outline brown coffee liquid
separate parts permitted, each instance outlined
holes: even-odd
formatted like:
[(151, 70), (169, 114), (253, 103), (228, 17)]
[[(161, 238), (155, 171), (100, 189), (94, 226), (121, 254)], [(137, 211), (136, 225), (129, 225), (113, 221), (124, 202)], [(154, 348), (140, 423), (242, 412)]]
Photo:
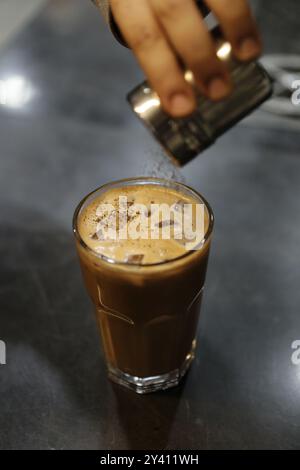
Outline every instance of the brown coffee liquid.
[[(102, 239), (95, 235), (99, 228), (97, 209), (100, 203), (107, 202), (116, 208), (117, 199), (120, 194), (128, 196), (128, 200), (148, 205), (165, 202), (169, 204), (187, 202), (194, 204), (199, 203), (195, 196), (171, 188), (150, 183), (146, 184), (118, 187), (102, 192), (83, 207), (78, 216), (78, 231), (83, 243), (76, 241), (85, 283), (95, 306), (107, 362), (110, 369), (116, 369), (136, 377), (151, 377), (180, 369), (190, 352), (195, 338), (206, 271), (210, 242), (209, 238), (200, 250), (187, 252), (183, 243), (172, 238), (168, 240), (123, 240), (116, 242)], [(210, 222), (207, 207), (205, 213), (205, 227), (207, 230)], [(102, 259), (102, 254), (108, 259)]]

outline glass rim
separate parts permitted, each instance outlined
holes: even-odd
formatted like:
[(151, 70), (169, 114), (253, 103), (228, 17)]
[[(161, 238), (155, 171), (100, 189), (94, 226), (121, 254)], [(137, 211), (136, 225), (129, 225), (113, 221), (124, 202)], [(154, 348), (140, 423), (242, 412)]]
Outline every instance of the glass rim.
[[(209, 240), (214, 226), (214, 215), (211, 206), (203, 196), (197, 191), (184, 183), (169, 179), (148, 176), (146, 177), (134, 177), (115, 180), (104, 184), (87, 194), (78, 204), (74, 212), (72, 223), (73, 233), (76, 239), (83, 248), (97, 258), (109, 264), (119, 266), (124, 266), (134, 268), (144, 268), (158, 266), (173, 263), (188, 256), (192, 256), (194, 253), (203, 249)], [(190, 192), (203, 202), (208, 212), (209, 219), (209, 223), (203, 239), (201, 242), (201, 247), (196, 250), (188, 250), (183, 254), (174, 258), (152, 263), (138, 264), (140, 263), (132, 263), (124, 261), (118, 261), (103, 254), (97, 252), (87, 245), (82, 238), (79, 232), (78, 225), (78, 217), (85, 202), (94, 194), (101, 190), (112, 188), (116, 185), (126, 185), (126, 183), (137, 183), (142, 183), (157, 184), (166, 187), (166, 188), (171, 187), (170, 184), (181, 187)]]

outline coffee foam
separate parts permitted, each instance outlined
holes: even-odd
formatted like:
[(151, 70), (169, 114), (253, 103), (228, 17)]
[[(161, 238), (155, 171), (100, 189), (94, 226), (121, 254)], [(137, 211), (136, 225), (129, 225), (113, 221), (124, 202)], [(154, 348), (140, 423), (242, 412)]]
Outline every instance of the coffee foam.
[[(174, 222), (160, 219), (157, 225), (160, 233), (159, 239), (153, 239), (149, 237), (145, 239), (140, 238), (136, 239), (131, 238), (114, 240), (107, 236), (108, 229), (114, 227), (114, 220), (117, 220), (117, 228), (120, 228), (121, 221), (119, 217), (120, 201), (119, 197), (126, 198), (128, 212), (138, 204), (142, 204), (151, 216), (157, 204), (166, 204), (170, 207), (182, 206), (190, 203), (194, 208), (200, 201), (175, 189), (153, 184), (138, 185), (124, 186), (120, 188), (112, 188), (101, 194), (82, 210), (79, 219), (78, 227), (80, 236), (88, 247), (97, 253), (115, 261), (133, 264), (148, 264), (157, 263), (178, 258), (186, 253), (186, 245), (184, 240), (175, 240), (172, 226)], [(161, 232), (169, 223), (171, 235), (170, 239), (162, 239)], [(204, 209), (204, 230), (206, 231), (209, 223), (207, 209)], [(109, 204), (110, 210), (104, 214), (101, 208), (103, 204)], [(131, 220), (135, 220), (133, 215)]]

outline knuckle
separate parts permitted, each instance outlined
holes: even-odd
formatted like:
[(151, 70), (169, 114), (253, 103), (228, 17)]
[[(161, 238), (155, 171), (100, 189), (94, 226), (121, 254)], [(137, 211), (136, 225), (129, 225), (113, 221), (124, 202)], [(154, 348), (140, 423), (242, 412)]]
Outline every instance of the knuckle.
[(204, 51), (202, 53), (197, 55), (198, 56), (192, 56), (190, 59), (190, 66), (198, 70), (202, 70), (206, 69), (207, 70), (209, 69), (218, 67), (218, 63), (216, 58), (213, 53), (209, 53)]
[(161, 41), (161, 34), (158, 30), (146, 28), (142, 25), (140, 25), (136, 27), (131, 41), (131, 45), (134, 50), (138, 50), (138, 51), (151, 48)]
[(182, 0), (164, 0), (162, 1), (156, 1), (156, 9), (159, 15), (159, 16), (168, 18), (174, 16), (174, 14), (176, 15), (182, 6)]
[(155, 76), (152, 77), (155, 82), (155, 86), (157, 91), (162, 97), (166, 97), (175, 92), (179, 90), (185, 90), (188, 86), (184, 79), (183, 75), (174, 67), (172, 63), (165, 62), (167, 63), (160, 70), (156, 72)]
[(159, 88), (159, 89), (162, 95), (166, 95), (176, 91), (177, 90), (182, 88), (182, 84), (179, 76), (178, 78), (177, 75), (173, 75), (172, 80), (166, 79), (168, 78), (162, 78), (159, 82), (158, 80)]

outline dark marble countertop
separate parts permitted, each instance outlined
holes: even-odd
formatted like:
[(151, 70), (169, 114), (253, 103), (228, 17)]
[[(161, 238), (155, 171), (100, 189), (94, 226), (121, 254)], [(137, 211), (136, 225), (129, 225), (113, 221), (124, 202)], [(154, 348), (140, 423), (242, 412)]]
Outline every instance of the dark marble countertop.
[(203, 193), (214, 208), (216, 224), (199, 332), (198, 355), (182, 386), (165, 392), (140, 397), (108, 382), (92, 308), (83, 287), (71, 232), (71, 221), (74, 208), (85, 194), (108, 180), (148, 173), (159, 167), (160, 153), (156, 145), (128, 108), (124, 96), (142, 77), (130, 52), (113, 40), (92, 5), (81, 0), (61, 0), (51, 2), (0, 54), (0, 130), (1, 142), (0, 175), (1, 198), (0, 203), (0, 339), (6, 342), (7, 364), (0, 366), (0, 449), (107, 449), (170, 448), (209, 449), (300, 448), (300, 367), (291, 363), (292, 342), (300, 338), (300, 135), (285, 128), (275, 128), (243, 124), (236, 127), (181, 172), (188, 183)]

